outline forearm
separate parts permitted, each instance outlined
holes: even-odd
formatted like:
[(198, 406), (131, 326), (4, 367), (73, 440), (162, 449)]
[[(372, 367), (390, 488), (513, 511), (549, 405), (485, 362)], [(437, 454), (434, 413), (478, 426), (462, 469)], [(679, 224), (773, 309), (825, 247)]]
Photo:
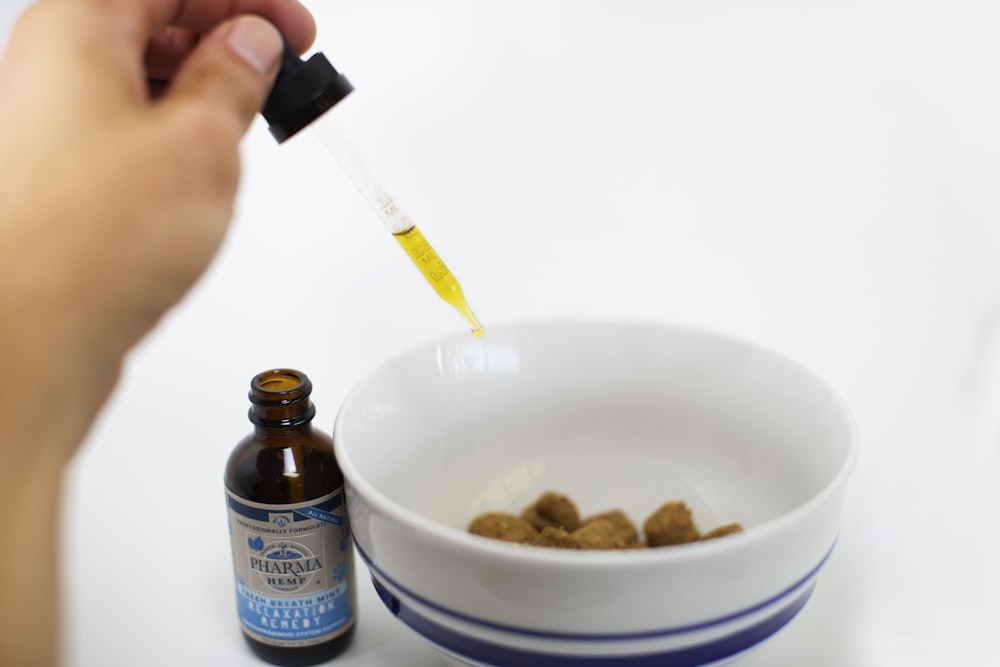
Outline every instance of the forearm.
[(59, 585), (58, 557), (60, 492), (63, 467), (60, 462), (36, 456), (24, 457), (24, 464), (17, 455), (17, 451), (38, 447), (46, 448), (47, 442), (6, 443), (0, 458), (0, 532), (2, 536), (3, 566), (0, 570), (0, 665), (31, 667), (53, 665), (57, 662), (60, 612), (58, 595)]
[(59, 618), (59, 516), (63, 473), (116, 382), (126, 342), (109, 340), (95, 345), (68, 309), (46, 309), (37, 301), (27, 306), (7, 292), (0, 300), (0, 348), (5, 352), (5, 364), (0, 376), (0, 423), (5, 425), (0, 437), (0, 650), (0, 665), (23, 666), (54, 665), (58, 656)]

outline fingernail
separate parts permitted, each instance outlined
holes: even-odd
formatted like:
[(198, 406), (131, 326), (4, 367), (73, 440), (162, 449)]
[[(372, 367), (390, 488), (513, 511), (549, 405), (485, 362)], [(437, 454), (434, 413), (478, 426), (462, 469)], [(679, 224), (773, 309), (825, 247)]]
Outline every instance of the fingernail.
[(228, 44), (238, 55), (254, 68), (263, 73), (270, 73), (275, 67), (283, 49), (282, 37), (275, 27), (263, 19), (255, 16), (246, 16), (235, 19), (227, 37)]

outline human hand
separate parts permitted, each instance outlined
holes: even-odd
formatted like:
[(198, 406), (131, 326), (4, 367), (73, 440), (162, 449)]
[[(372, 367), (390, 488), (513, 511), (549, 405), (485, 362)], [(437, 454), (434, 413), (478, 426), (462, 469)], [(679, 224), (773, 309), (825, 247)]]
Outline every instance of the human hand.
[(5, 357), (0, 388), (0, 533), (17, 546), (0, 559), (0, 664), (48, 665), (56, 663), (58, 515), (61, 472), (114, 386), (124, 355), (191, 286), (207, 265), (221, 241), (230, 218), (239, 175), (238, 142), (264, 100), (275, 75), (283, 43), (275, 25), (294, 47), (304, 50), (314, 37), (312, 16), (293, 0), (40, 0), (16, 24), (0, 67), (0, 345)]
[(0, 345), (35, 392), (0, 383), (0, 404), (27, 423), (53, 422), (47, 415), (35, 413), (54, 403), (71, 410), (50, 427), (63, 429), (51, 438), (71, 453), (115, 383), (123, 355), (182, 297), (204, 270), (220, 244), (231, 216), (239, 175), (238, 143), (271, 88), (282, 46), (279, 31), (300, 52), (313, 41), (315, 28), (309, 12), (293, 0), (40, 0), (16, 24), (0, 67), (0, 282)]

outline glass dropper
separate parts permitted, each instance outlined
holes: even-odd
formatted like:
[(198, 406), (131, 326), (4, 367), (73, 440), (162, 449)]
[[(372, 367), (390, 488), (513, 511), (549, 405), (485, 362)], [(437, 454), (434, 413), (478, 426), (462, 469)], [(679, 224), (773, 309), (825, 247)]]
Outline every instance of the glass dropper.
[(332, 66), (322, 53), (315, 54), (306, 61), (301, 60), (286, 43), (281, 69), (262, 112), (269, 123), (271, 134), (281, 143), (318, 119), (312, 128), (417, 268), (441, 299), (458, 311), (469, 324), (475, 337), (483, 335), (482, 327), (471, 310), (457, 280), (400, 205), (385, 190), (366, 165), (353, 145), (330, 117), (322, 115), (354, 90), (349, 81)]
[(337, 161), (393, 236), (440, 298), (460, 313), (471, 326), (473, 336), (478, 337), (482, 335), (482, 327), (471, 310), (457, 280), (397, 201), (385, 191), (364, 162), (348, 138), (330, 117), (323, 117), (312, 127), (331, 154)]

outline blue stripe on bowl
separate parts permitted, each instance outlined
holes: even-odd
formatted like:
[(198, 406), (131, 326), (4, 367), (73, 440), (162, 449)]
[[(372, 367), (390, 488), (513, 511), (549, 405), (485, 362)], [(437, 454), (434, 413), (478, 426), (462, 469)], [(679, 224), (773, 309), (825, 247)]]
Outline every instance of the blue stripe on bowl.
[(498, 666), (541, 667), (699, 667), (737, 656), (774, 634), (790, 621), (803, 607), (812, 593), (815, 582), (810, 583), (805, 590), (776, 612), (746, 628), (726, 636), (693, 646), (652, 653), (640, 653), (598, 656), (567, 655), (523, 650), (478, 639), (443, 626), (421, 614), (398, 599), (373, 575), (373, 582), (380, 597), (393, 614), (419, 634), (446, 652), (481, 663)]
[(355, 540), (356, 549), (373, 575), (401, 594), (428, 608), (467, 623), (503, 632), (545, 639), (594, 642), (658, 639), (717, 627), (761, 611), (792, 595), (813, 581), (832, 553), (835, 543), (814, 568), (794, 583), (777, 594), (756, 604), (733, 613), (693, 624), (640, 632), (626, 633), (577, 633), (541, 630), (493, 622), (449, 608), (426, 598), (401, 585), (378, 567)]

